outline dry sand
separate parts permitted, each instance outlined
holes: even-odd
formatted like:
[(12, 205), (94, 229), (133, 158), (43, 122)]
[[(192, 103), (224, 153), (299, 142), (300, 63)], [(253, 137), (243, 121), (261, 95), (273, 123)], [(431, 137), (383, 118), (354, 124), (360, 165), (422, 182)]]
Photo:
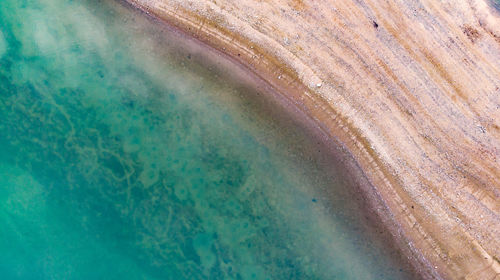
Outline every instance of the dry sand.
[(345, 145), (357, 161), (384, 202), (378, 210), (384, 222), (392, 231), (401, 247), (425, 278), (468, 279), (500, 279), (500, 14), (483, 0), (356, 0), (128, 0), (138, 7), (227, 54), (247, 67), (314, 119), (322, 130)]

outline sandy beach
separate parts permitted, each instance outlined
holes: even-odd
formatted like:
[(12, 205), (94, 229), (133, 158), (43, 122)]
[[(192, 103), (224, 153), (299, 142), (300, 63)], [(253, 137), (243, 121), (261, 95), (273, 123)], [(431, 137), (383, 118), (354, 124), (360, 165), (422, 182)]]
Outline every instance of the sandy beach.
[(400, 248), (412, 261), (423, 277), (429, 279), (500, 279), (500, 89), (500, 13), (484, 0), (450, 1), (337, 1), (275, 0), (271, 1), (189, 0), (127, 0), (132, 4), (229, 56), (255, 74), (313, 119), (321, 130), (344, 145), (353, 156), (369, 180), (375, 195), (383, 202), (373, 204), (385, 225), (391, 230)]

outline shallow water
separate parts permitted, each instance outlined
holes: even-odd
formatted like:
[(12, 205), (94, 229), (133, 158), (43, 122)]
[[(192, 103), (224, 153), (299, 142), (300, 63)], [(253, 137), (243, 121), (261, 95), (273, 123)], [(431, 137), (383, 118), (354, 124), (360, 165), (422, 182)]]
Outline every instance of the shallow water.
[(387, 234), (365, 216), (363, 201), (338, 161), (299, 123), (294, 122), (276, 102), (246, 80), (244, 73), (217, 56), (121, 3), (107, 1), (32, 0), (3, 0), (0, 6), (0, 206), (0, 274), (5, 279), (410, 279), (408, 264), (382, 240)]

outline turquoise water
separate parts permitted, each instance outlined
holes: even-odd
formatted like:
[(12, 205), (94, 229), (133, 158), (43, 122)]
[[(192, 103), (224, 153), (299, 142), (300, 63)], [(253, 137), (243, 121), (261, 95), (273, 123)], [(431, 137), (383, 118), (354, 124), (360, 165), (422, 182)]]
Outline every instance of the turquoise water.
[(2, 0), (0, 6), (0, 279), (411, 279), (409, 267), (383, 239), (387, 234), (365, 215), (363, 201), (335, 158), (299, 123), (294, 122), (276, 102), (246, 80), (244, 74), (225, 60), (172, 32), (119, 2), (106, 1), (33, 0)]

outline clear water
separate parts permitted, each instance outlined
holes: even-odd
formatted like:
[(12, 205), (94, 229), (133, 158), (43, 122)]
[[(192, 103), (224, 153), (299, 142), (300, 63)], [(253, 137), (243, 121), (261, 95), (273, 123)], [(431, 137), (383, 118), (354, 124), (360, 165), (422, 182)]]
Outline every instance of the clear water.
[(364, 216), (362, 201), (337, 164), (307, 130), (296, 123), (271, 99), (263, 97), (262, 90), (251, 86), (242, 74), (223, 59), (183, 38), (121, 3), (109, 1), (33, 0), (1, 0), (0, 8), (0, 279), (411, 279), (408, 264), (382, 240), (385, 233)]

